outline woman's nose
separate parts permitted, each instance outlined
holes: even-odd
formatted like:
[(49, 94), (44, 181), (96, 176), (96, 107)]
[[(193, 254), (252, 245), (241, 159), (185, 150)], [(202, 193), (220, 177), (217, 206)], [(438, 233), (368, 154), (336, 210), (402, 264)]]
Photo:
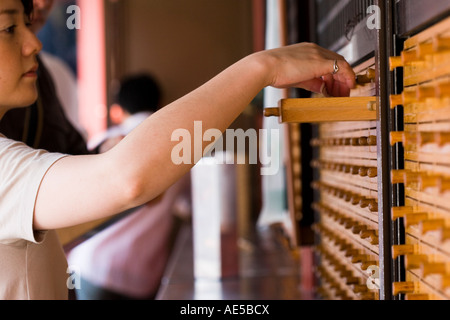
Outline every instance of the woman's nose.
[(26, 56), (37, 54), (42, 50), (43, 46), (41, 42), (31, 30), (27, 28), (23, 45), (22, 50), (23, 55)]

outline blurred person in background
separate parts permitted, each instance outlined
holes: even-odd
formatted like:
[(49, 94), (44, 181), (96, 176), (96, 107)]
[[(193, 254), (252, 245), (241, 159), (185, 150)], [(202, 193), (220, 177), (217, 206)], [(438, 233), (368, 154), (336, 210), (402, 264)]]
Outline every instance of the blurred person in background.
[[(177, 229), (178, 223), (185, 219), (189, 219), (191, 210), (190, 199), (190, 175), (187, 174), (166, 191), (163, 195), (136, 209), (129, 215), (105, 229), (99, 232), (73, 249), (68, 256), (69, 264), (79, 270), (81, 278), (81, 288), (74, 291), (78, 300), (109, 300), (152, 299), (156, 296), (169, 256), (173, 237)], [(122, 81), (116, 97), (116, 102), (110, 108), (112, 116), (118, 124), (109, 128), (106, 132), (93, 139), (89, 144), (90, 149), (97, 149), (101, 152), (106, 152), (114, 146), (146, 119), (160, 109), (161, 98), (162, 94), (158, 83), (151, 75), (143, 73), (125, 77)]]
[(92, 150), (96, 149), (102, 153), (108, 150), (129, 133), (140, 123), (160, 108), (161, 98), (162, 94), (161, 89), (154, 77), (145, 73), (125, 77), (121, 82), (116, 98), (116, 102), (111, 105), (110, 110), (110, 119), (114, 125), (88, 142), (88, 148)]

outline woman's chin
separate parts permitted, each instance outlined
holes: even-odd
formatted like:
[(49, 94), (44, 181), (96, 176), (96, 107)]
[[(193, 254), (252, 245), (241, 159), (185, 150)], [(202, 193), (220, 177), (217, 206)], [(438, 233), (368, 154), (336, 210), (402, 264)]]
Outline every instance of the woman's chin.
[(21, 99), (21, 101), (13, 105), (10, 109), (15, 109), (28, 107), (36, 103), (38, 96), (37, 98), (37, 94), (36, 96)]
[(33, 99), (25, 99), (24, 102), (18, 105), (17, 108), (21, 108), (26, 107), (33, 105), (37, 101), (37, 97)]
[(13, 97), (8, 101), (3, 101), (3, 103), (0, 102), (0, 115), (3, 115), (10, 110), (28, 107), (32, 105), (36, 102), (38, 98), (38, 94), (36, 89), (32, 89), (34, 90), (28, 90), (19, 94), (14, 95), (14, 99)]
[(34, 88), (34, 90), (28, 94), (23, 96), (23, 101), (20, 102), (22, 103), (19, 103), (19, 106), (24, 107), (30, 106), (35, 103), (38, 99), (38, 93), (37, 88)]

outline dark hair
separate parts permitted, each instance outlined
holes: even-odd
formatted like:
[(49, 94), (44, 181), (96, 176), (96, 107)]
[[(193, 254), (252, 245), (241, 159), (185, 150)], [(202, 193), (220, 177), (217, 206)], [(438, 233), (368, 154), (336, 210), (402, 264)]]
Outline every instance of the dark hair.
[(33, 10), (33, 0), (21, 0), (22, 3), (24, 8), (24, 11), (26, 15), (31, 17)]
[(160, 107), (161, 92), (158, 84), (153, 77), (147, 74), (138, 74), (122, 79), (120, 87), (116, 97), (116, 102), (131, 114), (144, 111), (156, 112)]

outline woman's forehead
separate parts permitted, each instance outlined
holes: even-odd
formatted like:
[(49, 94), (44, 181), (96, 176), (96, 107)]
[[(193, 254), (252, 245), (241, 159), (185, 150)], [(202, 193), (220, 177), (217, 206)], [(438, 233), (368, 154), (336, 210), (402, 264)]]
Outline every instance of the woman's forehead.
[(0, 0), (0, 15), (17, 15), (23, 13), (24, 11), (22, 4), (20, 0)]

